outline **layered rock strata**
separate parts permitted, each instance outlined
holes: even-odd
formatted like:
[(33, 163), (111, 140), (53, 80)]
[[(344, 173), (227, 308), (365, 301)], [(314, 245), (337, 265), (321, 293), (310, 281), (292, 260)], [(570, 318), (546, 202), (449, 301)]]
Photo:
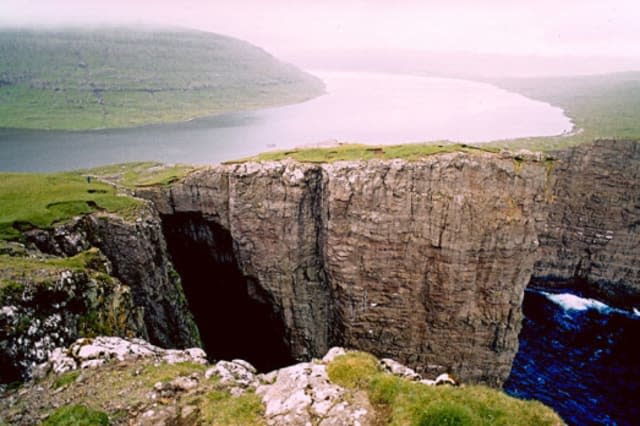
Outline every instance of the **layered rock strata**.
[(556, 153), (560, 161), (555, 162), (551, 176), (554, 181), (547, 217), (539, 226), (540, 246), (533, 277), (533, 285), (548, 287), (566, 287), (598, 298), (615, 305), (630, 308), (640, 306), (640, 142), (603, 140), (592, 144)]
[(100, 213), (85, 216), (49, 230), (35, 229), (24, 234), (27, 244), (38, 248), (41, 252), (58, 256), (72, 256), (91, 247), (96, 247), (108, 258), (112, 266), (111, 274), (129, 287), (135, 304), (143, 310), (145, 333), (138, 336), (164, 347), (177, 347), (181, 348), (200, 345), (199, 334), (187, 305), (182, 288), (180, 278), (169, 259), (159, 217), (151, 205), (138, 210), (135, 217), (126, 219), (120, 216)]
[[(284, 326), (285, 337), (294, 358), (302, 360), (323, 354), (332, 345), (342, 345), (397, 359), (429, 375), (449, 370), (465, 380), (500, 385), (508, 376), (516, 349), (521, 320), (521, 302), (536, 259), (536, 222), (543, 220), (549, 165), (539, 156), (516, 157), (509, 155), (451, 153), (434, 156), (416, 162), (392, 161), (344, 162), (319, 165), (290, 162), (250, 163), (212, 167), (193, 174), (167, 190), (145, 191), (139, 194), (152, 199), (164, 219), (192, 212), (227, 231), (233, 242), (233, 253), (240, 273), (270, 299)], [(216, 277), (212, 277), (207, 285), (216, 286)], [(207, 265), (202, 265), (201, 274), (207, 275)]]
[[(201, 345), (198, 330), (188, 307), (179, 277), (169, 259), (159, 217), (151, 205), (138, 210), (136, 217), (126, 219), (120, 216), (98, 213), (78, 218), (50, 229), (34, 229), (24, 233), (26, 245), (19, 250), (6, 250), (3, 254), (21, 264), (32, 260), (32, 265), (16, 272), (0, 270), (0, 384), (27, 378), (32, 365), (43, 361), (55, 346), (66, 345), (81, 337), (103, 334), (145, 338), (158, 345), (168, 348), (181, 348)], [(64, 259), (84, 253), (91, 263), (84, 265), (65, 265)], [(44, 268), (47, 261), (58, 261), (60, 266)]]

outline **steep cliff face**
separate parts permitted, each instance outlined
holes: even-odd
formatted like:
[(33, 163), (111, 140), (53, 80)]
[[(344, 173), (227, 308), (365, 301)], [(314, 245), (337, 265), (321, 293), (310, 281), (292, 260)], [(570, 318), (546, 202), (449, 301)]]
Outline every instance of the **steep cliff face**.
[(554, 184), (546, 221), (540, 224), (539, 231), (541, 245), (535, 267), (532, 284), (537, 286), (558, 287), (568, 287), (605, 300), (619, 306), (640, 307), (640, 142), (604, 140), (556, 154), (560, 158), (553, 170)]
[(0, 258), (1, 269), (0, 285), (0, 384), (27, 378), (31, 367), (46, 360), (49, 351), (60, 345), (66, 345), (81, 336), (94, 336), (100, 334), (128, 336), (146, 336), (141, 309), (134, 304), (129, 287), (125, 286), (118, 280), (108, 275), (111, 263), (94, 248), (79, 255), (73, 263), (77, 262), (79, 258), (88, 260), (86, 266), (81, 269), (56, 264), (49, 259), (30, 259), (27, 268), (21, 258)]
[(144, 312), (145, 334), (141, 336), (149, 339), (152, 343), (165, 347), (189, 347), (199, 345), (199, 335), (183, 294), (180, 278), (169, 259), (159, 217), (154, 209), (149, 206), (137, 213), (136, 217), (126, 219), (120, 216), (105, 214), (92, 214), (48, 230), (36, 229), (25, 233), (26, 242), (36, 247), (44, 253), (60, 256), (71, 256), (91, 247), (96, 247), (108, 258), (112, 265), (111, 274), (131, 289), (133, 300)]
[[(143, 195), (154, 201), (165, 222), (192, 213), (230, 234), (236, 267), (248, 284), (246, 294), (251, 300), (268, 300), (273, 306), (272, 317), (282, 323), (282, 336), (295, 360), (318, 356), (335, 344), (367, 350), (381, 356), (397, 358), (422, 372), (434, 373), (449, 369), (466, 381), (500, 384), (508, 376), (517, 347), (523, 293), (533, 270), (537, 247), (536, 222), (543, 220), (549, 165), (535, 157), (525, 159), (496, 155), (455, 153), (435, 156), (414, 163), (398, 160), (313, 165), (289, 162), (217, 166), (195, 173), (168, 190), (144, 191)], [(209, 286), (221, 281), (202, 263), (199, 275), (210, 276)]]

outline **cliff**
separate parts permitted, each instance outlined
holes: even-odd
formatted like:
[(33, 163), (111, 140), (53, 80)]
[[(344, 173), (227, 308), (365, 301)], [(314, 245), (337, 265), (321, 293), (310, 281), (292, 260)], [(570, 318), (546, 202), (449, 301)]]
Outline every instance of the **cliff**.
[[(0, 356), (3, 360), (2, 383), (25, 375), (29, 365), (41, 361), (54, 346), (67, 344), (78, 337), (103, 333), (146, 338), (163, 348), (203, 345), (211, 359), (245, 358), (264, 372), (324, 354), (332, 346), (352, 347), (398, 360), (429, 376), (449, 371), (465, 382), (480, 382), (498, 386), (507, 378), (517, 347), (526, 285), (569, 288), (623, 307), (640, 306), (640, 262), (638, 258), (640, 211), (640, 150), (638, 142), (600, 141), (547, 156), (524, 152), (495, 154), (479, 152), (437, 154), (416, 161), (384, 160), (314, 164), (288, 161), (223, 165), (199, 169), (170, 186), (138, 187), (137, 195), (152, 201), (130, 214), (93, 213), (44, 229), (29, 229), (22, 233), (26, 247), (0, 245)], [(78, 265), (78, 257), (91, 262)]]
[(545, 287), (565, 287), (628, 309), (640, 306), (640, 142), (603, 140), (590, 145), (582, 146), (555, 154), (560, 161), (555, 162), (552, 174), (554, 183), (545, 221), (540, 223), (539, 229), (540, 243), (532, 281), (533, 285)]
[[(429, 374), (451, 371), (463, 380), (500, 385), (508, 376), (518, 345), (523, 294), (533, 270), (537, 245), (536, 222), (542, 220), (550, 166), (537, 155), (524, 158), (507, 155), (450, 153), (410, 163), (400, 160), (338, 163), (317, 165), (285, 162), (224, 165), (201, 170), (165, 190), (143, 191), (139, 194), (153, 200), (163, 219), (165, 234), (191, 235), (191, 242), (211, 253), (207, 262), (180, 262), (193, 256), (187, 243), (172, 252), (178, 272), (197, 269), (197, 279), (183, 276), (186, 295), (195, 288), (209, 288), (209, 300), (223, 297), (226, 280), (244, 288), (247, 297), (270, 309), (264, 316), (281, 330), (273, 336), (296, 361), (323, 354), (332, 344), (353, 347), (396, 359)], [(219, 252), (223, 239), (228, 242), (224, 257)], [(203, 330), (203, 342), (212, 346)], [(255, 324), (266, 320), (254, 316)], [(170, 252), (173, 238), (168, 237)]]
[(198, 329), (188, 308), (179, 277), (169, 260), (158, 214), (149, 204), (128, 217), (104, 213), (96, 213), (76, 218), (49, 229), (33, 229), (23, 232), (24, 244), (10, 244), (0, 251), (0, 357), (2, 364), (0, 371), (0, 384), (28, 377), (30, 366), (45, 360), (49, 351), (57, 346), (66, 345), (80, 337), (104, 334), (144, 338), (164, 347), (184, 347), (200, 345)]

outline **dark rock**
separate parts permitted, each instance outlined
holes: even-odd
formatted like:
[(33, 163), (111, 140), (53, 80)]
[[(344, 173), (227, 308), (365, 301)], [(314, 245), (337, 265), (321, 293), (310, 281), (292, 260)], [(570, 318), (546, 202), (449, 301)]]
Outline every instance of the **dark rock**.
[(547, 219), (537, 225), (541, 245), (533, 276), (533, 285), (540, 287), (557, 287), (568, 288), (615, 305), (625, 307), (629, 309), (640, 306), (640, 179), (640, 142), (601, 140), (591, 144), (556, 153), (559, 160), (550, 164), (549, 168), (554, 184), (548, 190), (549, 206)]
[[(457, 153), (434, 156), (418, 162), (394, 161), (347, 162), (319, 165), (285, 162), (212, 167), (190, 175), (185, 181), (164, 190), (145, 190), (144, 196), (154, 201), (163, 218), (191, 212), (227, 230), (233, 241), (233, 253), (242, 276), (250, 277), (254, 286), (267, 296), (280, 316), (293, 359), (304, 360), (324, 353), (333, 345), (349, 346), (399, 360), (422, 373), (432, 374), (428, 365), (446, 366), (464, 381), (477, 381), (499, 385), (509, 374), (520, 328), (522, 297), (532, 271), (537, 243), (535, 222), (542, 219), (546, 170), (543, 162), (489, 154), (473, 155)], [(208, 275), (207, 265), (201, 265), (200, 274)]]

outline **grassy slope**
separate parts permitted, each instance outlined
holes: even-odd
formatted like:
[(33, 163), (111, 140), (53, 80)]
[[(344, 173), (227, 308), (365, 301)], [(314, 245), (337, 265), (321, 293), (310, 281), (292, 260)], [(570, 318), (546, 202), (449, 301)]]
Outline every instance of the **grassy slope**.
[[(121, 190), (139, 186), (160, 185), (169, 183), (188, 173), (193, 167), (180, 165), (167, 166), (156, 163), (130, 163), (132, 164), (107, 166), (89, 170), (48, 174), (0, 173), (0, 240), (20, 239), (20, 230), (34, 227), (47, 228), (58, 222), (67, 220), (72, 217), (100, 210), (126, 215), (135, 210), (140, 205), (140, 201), (123, 194)], [(92, 176), (89, 183), (87, 176)]]
[(198, 116), (298, 102), (320, 94), (324, 88), (320, 81), (290, 65), (280, 62), (261, 49), (240, 40), (210, 33), (182, 30), (143, 31), (114, 28), (94, 30), (0, 30), (0, 127), (60, 129), (83, 129), (132, 126), (153, 123), (185, 120)]
[(551, 409), (536, 401), (525, 401), (510, 397), (500, 391), (482, 386), (465, 386), (457, 388), (446, 386), (433, 387), (406, 380), (381, 371), (378, 360), (370, 354), (359, 352), (352, 352), (336, 358), (328, 367), (328, 373), (331, 381), (342, 386), (366, 391), (370, 400), (379, 413), (380, 424), (399, 425), (457, 425), (461, 426), (496, 425), (520, 425), (527, 426), (564, 424), (559, 416)]
[(494, 79), (489, 82), (505, 89), (522, 94), (530, 98), (543, 101), (562, 108), (573, 121), (579, 131), (569, 136), (528, 138), (492, 143), (491, 146), (502, 146), (541, 149), (555, 149), (592, 141), (598, 138), (640, 139), (640, 72), (628, 72), (602, 75), (567, 77)]

